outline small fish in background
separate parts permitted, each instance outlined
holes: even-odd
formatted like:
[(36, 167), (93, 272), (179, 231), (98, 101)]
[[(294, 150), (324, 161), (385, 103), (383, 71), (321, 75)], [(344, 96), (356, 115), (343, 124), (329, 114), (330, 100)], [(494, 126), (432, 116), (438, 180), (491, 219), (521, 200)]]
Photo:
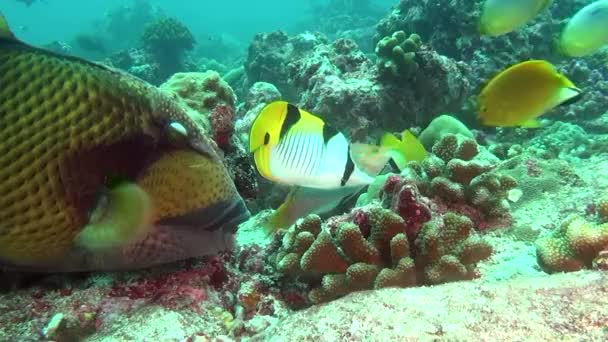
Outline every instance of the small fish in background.
[(483, 5), (479, 25), (479, 30), (482, 35), (499, 36), (513, 31), (517, 29), (530, 21), (551, 4), (553, 0), (486, 0)]
[(23, 3), (28, 7), (29, 7), (36, 2), (38, 1), (36, 0), (17, 0), (15, 1)]
[(75, 57), (61, 55), (25, 44), (14, 36), (4, 18), (0, 16), (0, 169), (0, 269), (43, 272), (133, 269), (211, 254), (230, 248), (238, 224), (248, 219), (249, 213), (212, 143), (194, 121), (158, 88), (125, 73)]
[(601, 0), (592, 3), (584, 7), (580, 10), (569, 20), (561, 34), (558, 47), (559, 51), (565, 55), (572, 57), (580, 57), (589, 55), (594, 53), (603, 47), (608, 45), (608, 0)]
[(478, 115), (481, 123), (488, 126), (505, 127), (513, 127), (517, 126), (532, 128), (541, 127), (536, 119), (557, 106), (570, 104), (581, 98), (583, 93), (565, 76), (561, 74), (549, 62), (542, 60), (531, 60), (514, 65), (501, 72), (489, 81), (482, 90), (478, 98)]
[(364, 187), (372, 183), (374, 179), (384, 168), (391, 159), (398, 165), (404, 165), (405, 160), (417, 160), (424, 159), (426, 152), (420, 142), (407, 144), (414, 138), (408, 131), (401, 140), (384, 136), (382, 140), (386, 145), (375, 146), (366, 144), (350, 143), (342, 133), (329, 126), (320, 118), (284, 101), (277, 101), (267, 105), (254, 121), (250, 133), (250, 150), (254, 155), (256, 168), (263, 177), (274, 182), (293, 187), (286, 200), (275, 212), (269, 220), (266, 229), (271, 232), (279, 228), (285, 228), (292, 224), (299, 218), (311, 213), (321, 213), (333, 209), (345, 198), (356, 193)]

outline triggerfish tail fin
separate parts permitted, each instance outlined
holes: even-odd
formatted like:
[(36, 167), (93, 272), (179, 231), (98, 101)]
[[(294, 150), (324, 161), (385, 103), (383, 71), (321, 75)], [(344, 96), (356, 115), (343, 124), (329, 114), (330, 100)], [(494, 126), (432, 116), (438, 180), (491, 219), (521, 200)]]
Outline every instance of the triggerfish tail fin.
[(401, 140), (397, 139), (393, 134), (387, 133), (383, 135), (380, 141), (381, 146), (390, 150), (390, 154), (393, 161), (399, 170), (404, 169), (408, 161), (421, 161), (425, 159), (427, 155), (427, 153), (422, 143), (407, 129), (401, 133)]
[(79, 246), (89, 250), (95, 250), (115, 248), (126, 245), (140, 238), (147, 232), (151, 225), (152, 217), (152, 203), (147, 193), (137, 185), (130, 183), (123, 183), (109, 190), (107, 202), (102, 208), (96, 208), (97, 213), (94, 212), (92, 216), (100, 216), (97, 218), (93, 217), (90, 223), (83, 228), (75, 238), (74, 242)]

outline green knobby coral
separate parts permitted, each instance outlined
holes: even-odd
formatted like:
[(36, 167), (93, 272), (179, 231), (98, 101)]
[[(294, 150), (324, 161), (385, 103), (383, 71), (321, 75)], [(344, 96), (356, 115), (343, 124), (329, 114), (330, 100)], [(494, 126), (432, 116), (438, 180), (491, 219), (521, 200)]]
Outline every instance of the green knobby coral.
[(416, 52), (419, 51), (422, 44), (420, 36), (416, 34), (411, 34), (408, 38), (404, 31), (398, 31), (389, 36), (382, 38), (377, 44), (375, 51), (378, 58), (378, 70), (382, 76), (394, 78), (410, 78), (418, 69), (418, 64), (416, 61)]
[(540, 237), (535, 241), (538, 264), (548, 273), (577, 271), (582, 269), (591, 267), (594, 259), (598, 256), (601, 251), (608, 248), (608, 223), (600, 224), (596, 224), (589, 222), (577, 215), (572, 215), (565, 220), (558, 229), (549, 234)]
[(437, 218), (424, 224), (415, 242), (416, 250), (416, 262), (417, 268), (421, 269), (426, 283), (434, 284), (471, 279), (475, 277), (475, 265), (490, 256), (492, 249), (488, 242), (479, 236), (473, 228), (473, 223), (468, 217), (449, 212), (441, 218)]
[(163, 80), (174, 73), (180, 70), (183, 65), (182, 59), (185, 52), (192, 49), (195, 43), (195, 39), (189, 29), (179, 21), (173, 18), (161, 18), (147, 25), (141, 39), (144, 48), (152, 54), (157, 60), (160, 70), (159, 79)]

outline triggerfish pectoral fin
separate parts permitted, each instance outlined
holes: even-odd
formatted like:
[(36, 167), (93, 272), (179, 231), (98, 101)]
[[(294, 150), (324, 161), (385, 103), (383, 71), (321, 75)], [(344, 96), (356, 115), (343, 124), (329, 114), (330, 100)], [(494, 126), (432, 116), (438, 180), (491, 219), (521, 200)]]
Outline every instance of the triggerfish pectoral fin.
[(90, 250), (108, 249), (123, 246), (136, 240), (144, 235), (149, 230), (152, 219), (152, 206), (151, 201), (147, 193), (137, 185), (129, 183), (124, 183), (110, 190), (108, 195), (107, 208), (99, 209), (104, 211), (100, 219), (86, 225), (75, 238), (74, 242), (79, 246), (83, 247)]

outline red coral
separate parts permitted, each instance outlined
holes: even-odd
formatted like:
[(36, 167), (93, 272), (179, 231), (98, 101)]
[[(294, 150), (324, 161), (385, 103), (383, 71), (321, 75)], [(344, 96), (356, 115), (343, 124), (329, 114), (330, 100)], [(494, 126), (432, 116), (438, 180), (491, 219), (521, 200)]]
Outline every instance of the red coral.
[(127, 297), (132, 300), (144, 299), (152, 301), (173, 309), (188, 306), (196, 310), (199, 308), (195, 305), (207, 298), (207, 290), (205, 285), (208, 283), (214, 283), (213, 279), (221, 273), (222, 268), (218, 260), (212, 260), (199, 267), (189, 268), (175, 272), (164, 274), (155, 278), (143, 278), (125, 286), (114, 285), (106, 294), (110, 297)]
[(393, 189), (393, 195), (391, 208), (405, 221), (407, 235), (411, 239), (415, 238), (422, 224), (430, 220), (432, 215), (428, 205), (424, 203), (424, 199), (420, 194), (416, 185), (403, 182), (397, 185), (394, 184), (396, 180), (390, 177), (386, 181), (384, 189)]
[(211, 123), (213, 132), (213, 138), (219, 147), (225, 150), (229, 147), (231, 137), (234, 131), (234, 125), (235, 117), (234, 110), (231, 106), (227, 105), (217, 105), (213, 110), (210, 116)]

